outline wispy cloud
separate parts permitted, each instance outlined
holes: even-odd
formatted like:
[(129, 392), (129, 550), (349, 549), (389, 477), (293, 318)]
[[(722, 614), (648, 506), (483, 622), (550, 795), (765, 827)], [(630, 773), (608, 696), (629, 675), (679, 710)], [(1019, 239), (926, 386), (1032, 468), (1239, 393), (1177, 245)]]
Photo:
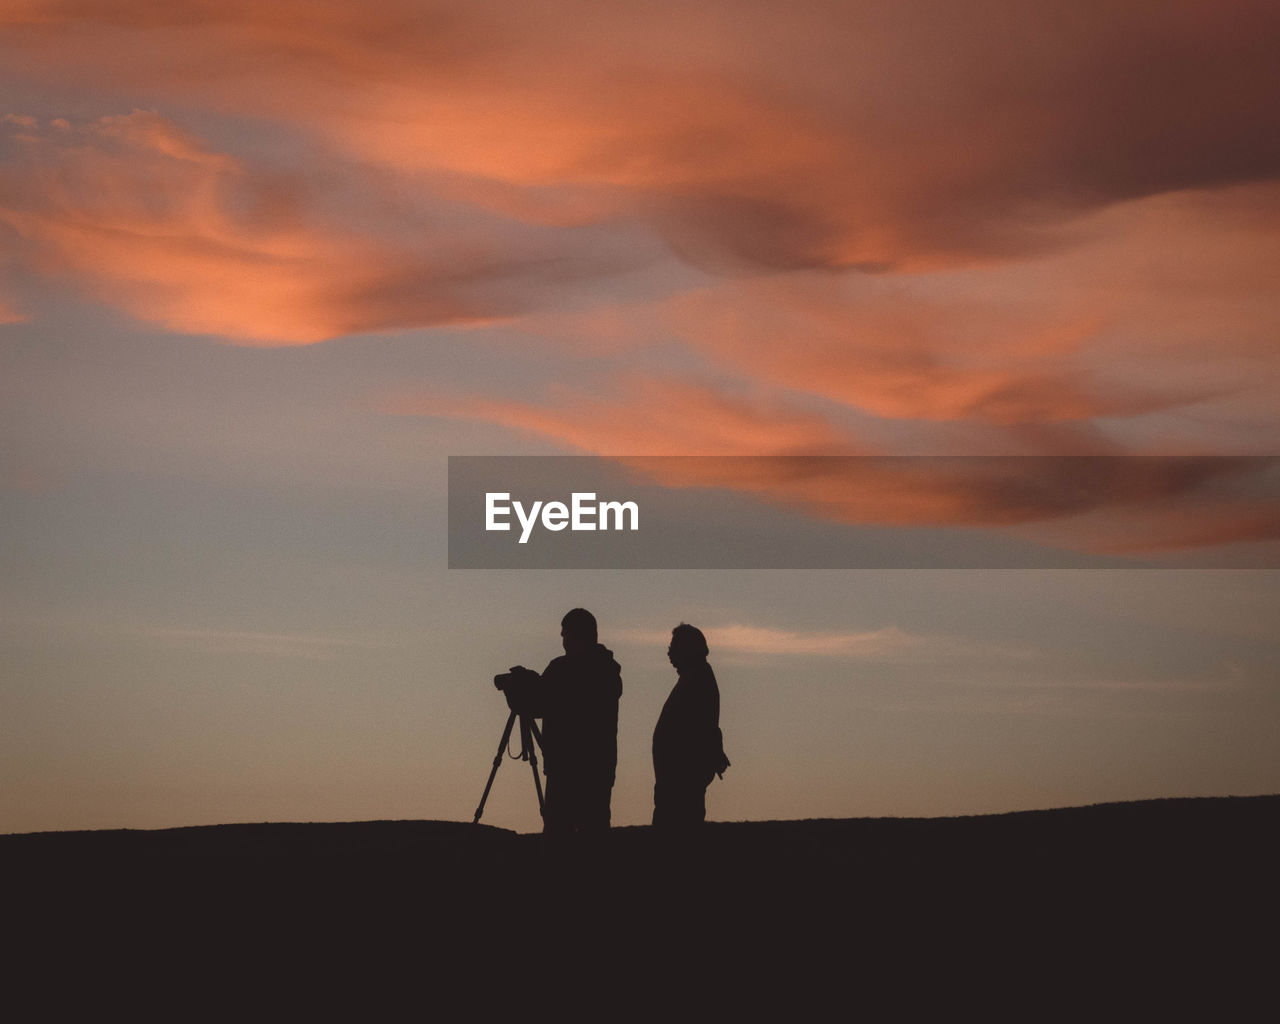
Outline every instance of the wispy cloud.
[(859, 448), (855, 440), (819, 415), (766, 395), (732, 394), (703, 382), (664, 376), (629, 374), (606, 389), (586, 394), (564, 386), (555, 390), (556, 401), (541, 404), (433, 394), (401, 394), (387, 399), (380, 408), (392, 414), (439, 416), (498, 423), (513, 430), (534, 434), (592, 453), (628, 455), (740, 455), (854, 452)]
[(1080, 210), (1176, 189), (1205, 188), (1274, 176), (1280, 167), (1271, 114), (1280, 103), (1272, 52), (1280, 18), (1268, 0), (1234, 0), (1225, 10), (1190, 1), (1028, 5), (1017, 0), (986, 0), (978, 12), (943, 0), (915, 0), (891, 5), (823, 0), (792, 7), (716, 0), (693, 7), (671, 0), (646, 4), (641, 19), (629, 5), (594, 5), (565, 0), (516, 9), (495, 0), (424, 5), (412, 0), (282, 0), (270, 7), (233, 0), (211, 15), (205, 4), (147, 0), (24, 0), (6, 7), (7, 63), (17, 72), (289, 121), (369, 160), (407, 172), (448, 171), (458, 192), (546, 219), (643, 216), (689, 259), (724, 266), (911, 268), (1026, 253), (1057, 243), (1056, 227)]
[(546, 233), (479, 213), (463, 222), (447, 222), (440, 207), (395, 199), (375, 177), (331, 197), (300, 171), (276, 171), (213, 149), (169, 119), (152, 112), (137, 111), (84, 123), (8, 118), (7, 159), (0, 163), (0, 223), (18, 239), (17, 253), (32, 269), (70, 281), (100, 300), (175, 331), (213, 334), (248, 345), (310, 343), (354, 332), (422, 326), (483, 323), (538, 306), (565, 280), (610, 273), (618, 263), (596, 246), (588, 263), (569, 245), (549, 244)]
[[(0, 217), (25, 272), (51, 275), (152, 324), (254, 344), (310, 343), (354, 332), (539, 318), (531, 334), (552, 330), (561, 307), (608, 330), (612, 352), (675, 341), (747, 395), (647, 393), (642, 422), (661, 421), (669, 399), (693, 422), (682, 451), (862, 450), (862, 441), (799, 411), (815, 396), (867, 419), (923, 424), (962, 442), (1073, 453), (1117, 449), (1116, 434), (1163, 451), (1204, 445), (1187, 410), (1243, 394), (1264, 410), (1225, 435), (1234, 450), (1257, 451), (1276, 375), (1280, 305), (1268, 270), (1280, 255), (1280, 146), (1272, 125), (1280, 97), (1273, 52), (1280, 14), (1269, 0), (1235, 0), (1219, 10), (1188, 0), (1035, 5), (986, 0), (975, 11), (943, 0), (883, 4), (820, 0), (791, 6), (735, 2), (622, 4), (292, 0), (272, 4), (78, 0), (20, 0), (0, 14), (5, 72), (31, 95), (50, 83), (85, 93), (109, 116), (81, 122), (11, 115), (0, 177)], [(664, 431), (621, 438), (606, 389), (589, 383), (601, 401), (584, 423), (545, 406), (476, 400), (470, 414), (559, 436), (583, 450), (656, 450)], [(619, 302), (634, 301), (614, 275), (662, 258), (666, 293), (619, 329)], [(275, 147), (254, 145), (266, 125)], [(1132, 427), (1155, 419), (1165, 434)]]
[[(1020, 658), (1028, 656), (1028, 651), (980, 644), (959, 638), (912, 633), (893, 626), (861, 631), (808, 631), (735, 623), (702, 628), (713, 657), (719, 654), (750, 657), (763, 656), (796, 656), (829, 657), (856, 660), (914, 660), (961, 656), (974, 657)], [(650, 647), (665, 647), (670, 641), (670, 630), (624, 629), (611, 632), (611, 637), (622, 644)]]
[[(661, 378), (628, 379), (611, 396), (562, 394), (555, 403), (403, 397), (386, 406), (387, 411), (472, 418), (496, 423), (595, 454), (610, 456), (667, 488), (727, 488), (826, 520), (857, 525), (972, 527), (1022, 530), (1028, 540), (1080, 550), (1121, 555), (1280, 539), (1280, 483), (1275, 456), (1233, 458), (1164, 456), (1000, 458), (803, 458), (857, 453), (859, 440), (818, 414), (781, 402), (731, 396), (712, 386)], [(687, 455), (712, 456), (696, 459), (668, 458)]]

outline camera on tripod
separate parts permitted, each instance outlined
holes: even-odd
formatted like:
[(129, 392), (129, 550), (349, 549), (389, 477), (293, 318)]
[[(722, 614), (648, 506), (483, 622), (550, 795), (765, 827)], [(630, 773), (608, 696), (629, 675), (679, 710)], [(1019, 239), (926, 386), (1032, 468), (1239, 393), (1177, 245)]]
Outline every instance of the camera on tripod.
[(493, 680), (495, 687), (505, 695), (510, 709), (514, 711), (521, 711), (520, 704), (525, 702), (528, 686), (540, 679), (539, 673), (521, 666), (516, 666), (505, 673), (495, 675)]
[[(542, 743), (541, 733), (534, 719), (536, 712), (531, 712), (529, 698), (531, 694), (530, 683), (536, 684), (541, 678), (537, 672), (517, 665), (505, 673), (496, 675), (493, 680), (495, 687), (505, 695), (510, 711), (486, 785), (473, 819), (474, 824), (479, 822), (497, 771), (506, 752), (513, 758), (530, 762), (540, 814), (545, 813), (543, 792), (538, 770), (537, 749)], [(519, 723), (520, 748), (518, 753), (512, 753), (509, 746), (513, 729)]]

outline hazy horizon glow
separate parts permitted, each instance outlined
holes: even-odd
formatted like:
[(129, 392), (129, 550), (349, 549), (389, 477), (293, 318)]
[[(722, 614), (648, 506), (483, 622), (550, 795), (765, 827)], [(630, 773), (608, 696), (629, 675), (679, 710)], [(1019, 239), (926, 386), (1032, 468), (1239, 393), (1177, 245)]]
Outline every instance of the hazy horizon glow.
[[(592, 607), (623, 664), (623, 757), (614, 820), (647, 819), (647, 737), (670, 682), (660, 637), (681, 619), (706, 627), (720, 653), (731, 776), (712, 788), (713, 817), (966, 812), (1119, 798), (1280, 790), (1276, 573), (573, 573), (470, 575), (444, 569), (447, 454), (760, 455), (1280, 455), (1280, 150), (1276, 4), (905, 0), (613, 4), (307, 0), (13, 0), (0, 11), (0, 488), (3, 534), (0, 830), (287, 818), (468, 817), (501, 721), (487, 678), (513, 663), (546, 664), (567, 607)], [(1276, 503), (1226, 479), (1182, 480), (1126, 479), (1114, 522), (1060, 480), (1042, 482), (1063, 548), (1115, 552), (1274, 544), (1280, 529)], [(753, 503), (831, 522), (1035, 526), (1037, 516), (1001, 490), (944, 477), (845, 480), (725, 472), (719, 483)], [(492, 803), (493, 823), (534, 827), (520, 782)]]

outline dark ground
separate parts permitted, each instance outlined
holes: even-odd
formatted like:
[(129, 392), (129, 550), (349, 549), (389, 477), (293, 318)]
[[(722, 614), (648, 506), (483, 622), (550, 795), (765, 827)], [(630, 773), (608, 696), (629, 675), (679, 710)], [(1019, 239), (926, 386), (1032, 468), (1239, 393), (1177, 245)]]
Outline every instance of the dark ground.
[[(626, 827), (592, 839), (556, 842), (481, 825), (432, 821), (230, 825), (147, 831), (93, 831), (0, 836), (0, 862), (8, 882), (4, 925), (18, 952), (6, 962), (18, 984), (52, 970), (40, 996), (56, 1020), (72, 1002), (144, 1008), (151, 1000), (184, 1000), (173, 1019), (233, 1012), (237, 1019), (337, 1017), (381, 1020), (459, 1012), (482, 1018), (521, 1016), (541, 1006), (573, 1019), (664, 1014), (678, 1018), (840, 1015), (874, 1020), (999, 1016), (1025, 1020), (1274, 1019), (1280, 849), (1280, 796), (1149, 801), (965, 818), (820, 820), (710, 824), (695, 835), (670, 837)], [(1270, 994), (1262, 1017), (1237, 1007), (1260, 992)]]

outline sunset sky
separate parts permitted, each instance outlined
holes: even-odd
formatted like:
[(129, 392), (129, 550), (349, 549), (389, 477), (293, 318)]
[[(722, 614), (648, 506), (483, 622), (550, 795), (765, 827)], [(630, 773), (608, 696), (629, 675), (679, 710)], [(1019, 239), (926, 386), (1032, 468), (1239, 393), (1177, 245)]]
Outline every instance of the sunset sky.
[[(1046, 530), (1070, 552), (1140, 553), (1267, 568), (950, 571), (471, 571), (447, 569), (448, 455), (1280, 455), (1280, 7), (1270, 0), (837, 0), (608, 3), (387, 0), (0, 0), (0, 832), (272, 820), (470, 819), (506, 714), (490, 677), (518, 662), (540, 669), (559, 652), (559, 617), (574, 605), (592, 609), (624, 672), (614, 824), (647, 823), (651, 808), (650, 732), (675, 676), (664, 658), (670, 627), (687, 620), (708, 632), (731, 771), (707, 795), (713, 819), (960, 814), (1138, 798), (1280, 792), (1280, 469), (1258, 462), (1263, 488), (1135, 475), (1114, 503), (1049, 486), (1033, 514), (993, 498), (976, 505), (964, 481), (859, 479), (854, 502), (824, 480), (758, 473), (715, 480), (760, 514), (859, 524)], [(539, 827), (527, 767), (502, 769), (484, 820), (524, 831)]]

